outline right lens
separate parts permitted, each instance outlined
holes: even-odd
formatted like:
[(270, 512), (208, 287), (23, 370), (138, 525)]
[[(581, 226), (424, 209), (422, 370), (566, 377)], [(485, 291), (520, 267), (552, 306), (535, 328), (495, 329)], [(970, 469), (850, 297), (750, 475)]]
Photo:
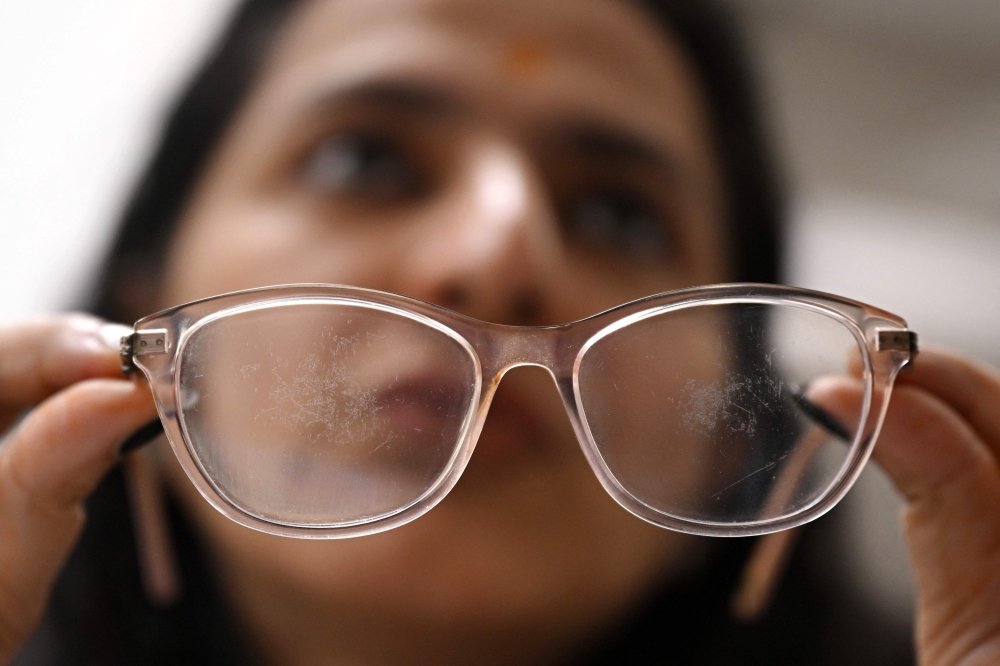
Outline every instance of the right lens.
[[(585, 426), (612, 478), (627, 495), (656, 512), (681, 519), (719, 525), (744, 524), (788, 517), (818, 502), (834, 485), (845, 468), (860, 422), (839, 423), (809, 400), (808, 386), (820, 378), (849, 375), (849, 363), (860, 358), (862, 343), (847, 321), (810, 306), (784, 302), (734, 302), (697, 304), (646, 313), (598, 334), (578, 360), (577, 391)], [(860, 419), (867, 396), (856, 406)]]
[(250, 516), (287, 526), (334, 527), (369, 522), (411, 506), (439, 484), (450, 469), (471, 422), (479, 381), (476, 361), (466, 343), (434, 324), (390, 308), (342, 299), (276, 300), (220, 313), (192, 327), (178, 352), (178, 405), (185, 440), (207, 479), (229, 504)]

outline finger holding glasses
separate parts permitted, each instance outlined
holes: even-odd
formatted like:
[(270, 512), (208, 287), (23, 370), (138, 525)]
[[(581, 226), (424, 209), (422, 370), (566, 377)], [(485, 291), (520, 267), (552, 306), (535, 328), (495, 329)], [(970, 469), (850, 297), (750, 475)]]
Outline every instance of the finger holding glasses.
[(40, 619), (52, 584), (84, 523), (84, 500), (117, 460), (117, 444), (156, 413), (146, 385), (122, 379), (117, 340), (128, 329), (82, 315), (68, 315), (0, 329), (0, 427), (11, 428), (0, 446), (0, 664), (9, 662)]
[[(917, 647), (921, 664), (991, 664), (1000, 661), (1000, 452), (1000, 378), (996, 371), (948, 351), (922, 351), (911, 367), (900, 375), (873, 455), (905, 498), (903, 521), (915, 572), (917, 599)], [(823, 387), (822, 403), (839, 417), (848, 419), (861, 387), (860, 382), (836, 378)]]

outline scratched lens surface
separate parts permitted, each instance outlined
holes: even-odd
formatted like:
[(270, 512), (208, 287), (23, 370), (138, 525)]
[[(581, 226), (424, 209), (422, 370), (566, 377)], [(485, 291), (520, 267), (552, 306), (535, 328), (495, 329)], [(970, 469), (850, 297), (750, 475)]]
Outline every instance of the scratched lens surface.
[(250, 516), (286, 525), (331, 526), (356, 524), (388, 516), (414, 503), (438, 484), (451, 466), (471, 420), (477, 377), (475, 360), (464, 345), (441, 329), (398, 312), (345, 301), (312, 299), (252, 307), (225, 314), (194, 329), (180, 351), (179, 404), (189, 446), (209, 480), (229, 503)]
[[(598, 338), (579, 361), (578, 389), (587, 429), (611, 476), (629, 496), (658, 512), (683, 519), (732, 524), (775, 519), (795, 513), (818, 501), (843, 470), (860, 423), (837, 423), (809, 399), (809, 386), (821, 378), (849, 376), (849, 361), (858, 358), (860, 344), (851, 327), (826, 313), (800, 306), (765, 303), (702, 304), (653, 314)], [(863, 402), (857, 404), (859, 419)]]

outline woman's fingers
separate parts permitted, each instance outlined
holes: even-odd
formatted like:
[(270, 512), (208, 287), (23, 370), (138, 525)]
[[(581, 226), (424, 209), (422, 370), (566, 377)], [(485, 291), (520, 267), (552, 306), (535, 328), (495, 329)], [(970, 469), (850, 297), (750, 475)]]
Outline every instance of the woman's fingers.
[[(976, 470), (995, 468), (995, 462), (986, 446), (972, 427), (956, 410), (939, 398), (919, 387), (899, 386), (892, 392), (889, 408), (873, 456), (892, 478), (900, 492), (910, 501), (933, 495), (964, 475), (973, 474)], [(862, 381), (848, 378), (827, 378), (810, 386), (808, 397), (843, 423), (857, 423), (864, 393)]]
[[(978, 657), (1000, 658), (1000, 470), (994, 450), (981, 436), (983, 406), (958, 405), (950, 401), (968, 395), (963, 387), (929, 383), (928, 388), (908, 380), (894, 390), (873, 455), (906, 499), (905, 529), (913, 560), (918, 592), (917, 637), (922, 664), (953, 664)], [(863, 391), (860, 380), (829, 379), (810, 387), (810, 397), (845, 423), (857, 422), (857, 410)], [(966, 370), (940, 367), (940, 374), (959, 376)], [(984, 400), (989, 398), (991, 387), (980, 386)], [(979, 414), (980, 421), (973, 425), (969, 414)], [(921, 384), (931, 378), (921, 376)]]
[(52, 583), (80, 530), (83, 522), (83, 501), (115, 461), (117, 444), (156, 413), (148, 388), (144, 385), (122, 380), (94, 379), (78, 383), (48, 399), (31, 412), (0, 447), (0, 663), (6, 663), (14, 654), (40, 618)]
[(87, 315), (75, 314), (40, 320), (0, 330), (0, 410), (15, 411), (35, 404), (63, 388), (81, 380), (96, 377), (120, 377), (120, 363), (117, 350), (120, 337), (131, 331), (127, 327), (108, 323)]
[(942, 399), (960, 414), (979, 434), (995, 455), (1000, 456), (1000, 377), (992, 369), (965, 358), (937, 350), (923, 351), (897, 379), (897, 385), (918, 386)]
[(874, 456), (908, 499), (904, 515), (905, 529), (913, 559), (918, 591), (917, 639), (924, 664), (960, 663), (977, 654), (993, 656), (980, 663), (995, 663), (1000, 654), (1000, 472), (995, 455), (964, 416), (938, 394), (913, 386), (901, 386), (895, 391)]

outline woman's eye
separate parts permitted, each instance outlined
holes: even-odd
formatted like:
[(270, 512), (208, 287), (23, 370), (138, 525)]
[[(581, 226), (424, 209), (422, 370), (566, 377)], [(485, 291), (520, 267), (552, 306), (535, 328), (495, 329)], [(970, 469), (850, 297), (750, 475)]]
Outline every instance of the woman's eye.
[(576, 200), (575, 204), (566, 213), (565, 220), (569, 233), (585, 243), (599, 248), (619, 252), (643, 261), (659, 261), (667, 258), (671, 249), (667, 223), (656, 209), (641, 197), (631, 193), (611, 190), (591, 193)]
[(345, 134), (331, 137), (322, 142), (310, 158), (306, 170), (308, 182), (334, 196), (348, 196), (379, 201), (392, 201), (412, 197), (420, 191), (421, 183), (417, 169), (396, 141), (387, 137), (364, 134)]

